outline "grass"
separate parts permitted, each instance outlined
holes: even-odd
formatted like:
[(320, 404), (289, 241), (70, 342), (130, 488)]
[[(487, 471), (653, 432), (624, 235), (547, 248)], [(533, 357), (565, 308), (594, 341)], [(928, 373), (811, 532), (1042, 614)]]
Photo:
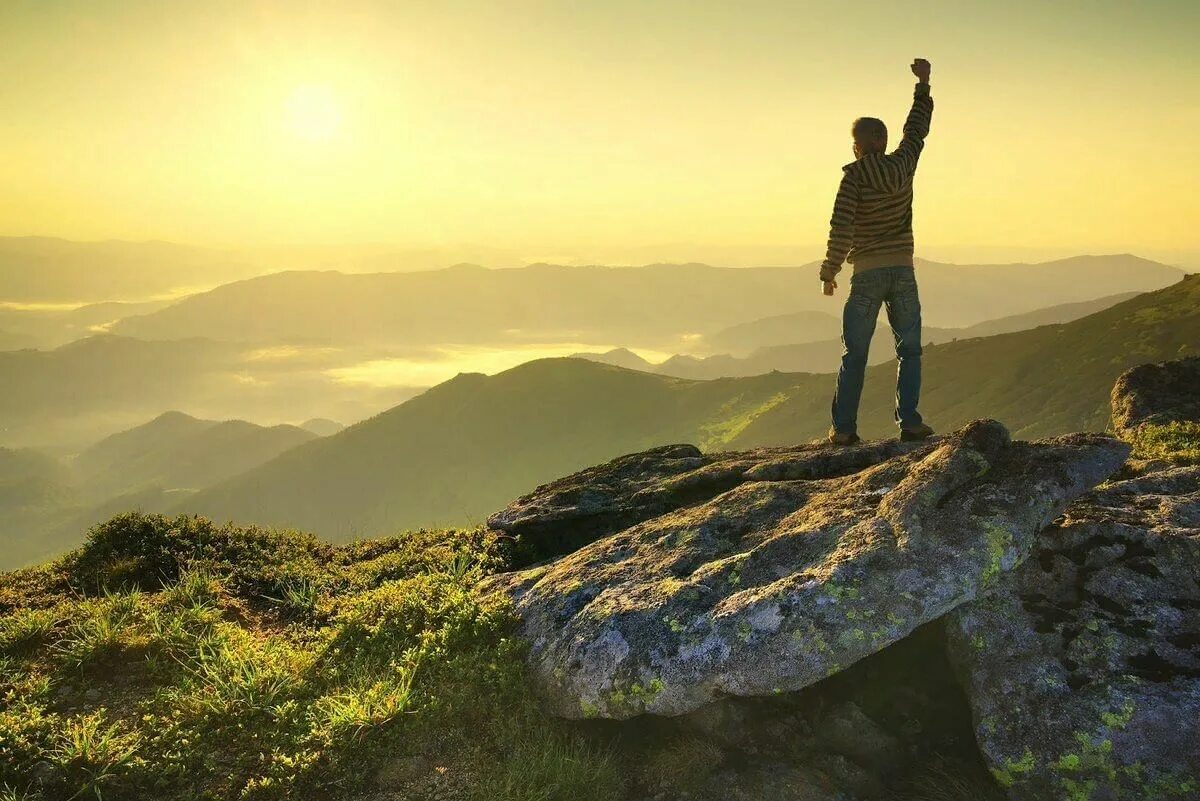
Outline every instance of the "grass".
[(1141, 459), (1161, 459), (1177, 464), (1200, 464), (1200, 422), (1173, 422), (1165, 425), (1143, 425), (1133, 434), (1134, 457)]
[[(0, 801), (131, 800), (182, 801), (346, 801), (371, 788), (386, 787), (386, 801), (617, 801), (630, 798), (724, 799), (727, 771), (737, 771), (747, 756), (670, 720), (573, 724), (546, 717), (530, 692), (509, 603), (473, 591), (485, 575), (506, 567), (510, 546), (483, 530), (419, 531), (392, 538), (335, 547), (298, 533), (218, 525), (201, 519), (129, 514), (92, 529), (84, 546), (52, 564), (0, 575)], [(979, 764), (954, 767), (922, 766), (889, 796), (912, 801), (999, 800)], [(778, 760), (791, 760), (819, 786), (820, 770), (808, 771), (802, 749), (781, 742)], [(888, 686), (860, 670), (845, 672), (843, 692), (865, 685)]]
[[(302, 534), (219, 526), (194, 518), (124, 515), (94, 529), (84, 547), (47, 566), (0, 576), (0, 799), (308, 799), (341, 798), (369, 784), (380, 765), (399, 757), (419, 757), (473, 779), (467, 792), (500, 801), (571, 798), (613, 801), (623, 783), (608, 752), (538, 713), (524, 681), (522, 648), (512, 637), (514, 620), (504, 603), (479, 599), (471, 589), (503, 560), (497, 543), (483, 531), (416, 532), (390, 539), (335, 548)], [(392, 788), (399, 798), (423, 796), (401, 783)], [(525, 721), (515, 737), (513, 720)]]

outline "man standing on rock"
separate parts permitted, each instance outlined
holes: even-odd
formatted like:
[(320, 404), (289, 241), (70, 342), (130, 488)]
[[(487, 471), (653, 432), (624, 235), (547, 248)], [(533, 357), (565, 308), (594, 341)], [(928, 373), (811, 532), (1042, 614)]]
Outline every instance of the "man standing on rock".
[(832, 444), (849, 445), (858, 442), (857, 416), (871, 341), (881, 305), (886, 305), (899, 363), (897, 381), (895, 417), (903, 440), (920, 440), (934, 433), (917, 412), (921, 379), (921, 313), (913, 265), (914, 243), (912, 225), (913, 178), (930, 124), (933, 106), (929, 85), (930, 63), (917, 58), (910, 67), (917, 79), (913, 104), (903, 129), (903, 140), (892, 153), (886, 153), (888, 133), (882, 120), (863, 116), (852, 124), (854, 162), (843, 166), (844, 173), (835, 201), (826, 257), (819, 270), (825, 296), (832, 296), (838, 285), (835, 279), (845, 260), (853, 265), (850, 292), (843, 309), (843, 356), (832, 406), (832, 427), (827, 437)]

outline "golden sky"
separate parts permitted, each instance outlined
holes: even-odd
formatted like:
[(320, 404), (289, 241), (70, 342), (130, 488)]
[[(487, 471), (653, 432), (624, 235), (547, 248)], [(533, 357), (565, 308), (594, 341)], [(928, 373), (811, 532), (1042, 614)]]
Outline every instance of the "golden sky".
[(123, 0), (5, 0), (0, 12), (0, 234), (171, 240), (207, 244), (387, 242), (414, 246), (462, 243), (541, 251), (678, 242), (726, 246), (797, 246), (795, 263), (819, 258), (841, 165), (851, 159), (848, 125), (856, 115), (882, 116), (897, 136), (912, 93), (911, 58), (930, 58), (936, 111), (917, 183), (917, 249), (1013, 246), (1081, 252), (1193, 253), (1200, 250), (1200, 47), (1200, 2), (1180, 1), (834, 3), (641, 0), (364, 2)]

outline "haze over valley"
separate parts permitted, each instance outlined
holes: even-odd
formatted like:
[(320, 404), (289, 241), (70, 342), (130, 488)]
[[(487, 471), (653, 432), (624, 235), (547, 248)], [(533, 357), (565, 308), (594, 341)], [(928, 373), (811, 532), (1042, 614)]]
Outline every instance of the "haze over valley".
[[(75, 544), (87, 526), (122, 508), (203, 513), (222, 519), (304, 528), (339, 541), (412, 527), (474, 523), (515, 493), (558, 475), (629, 451), (682, 440), (713, 448), (790, 444), (822, 435), (831, 379), (841, 354), (837, 308), (812, 290), (814, 266), (725, 268), (699, 264), (659, 264), (637, 267), (534, 265), (498, 269), (466, 264), (378, 273), (387, 251), (279, 249), (274, 256), (341, 269), (272, 270), (256, 252), (131, 243), (0, 239), (0, 266), (10, 277), (0, 298), (0, 379), (9, 390), (0, 398), (0, 445), (5, 463), (0, 518), (9, 567), (49, 556)], [(1018, 433), (1048, 434), (1103, 426), (1101, 387), (1132, 360), (1186, 354), (1197, 345), (1190, 313), (1176, 295), (1195, 291), (1180, 269), (1130, 255), (1106, 255), (1023, 265), (953, 265), (919, 260), (928, 356), (926, 404), (945, 427), (1000, 408)], [(881, 317), (871, 357), (877, 368), (863, 401), (867, 432), (887, 434), (891, 333)], [(1077, 353), (1096, 351), (1096, 362), (1072, 358), (1043, 387), (1014, 394), (1001, 377), (1051, 362), (1061, 337), (1079, 338)], [(969, 373), (979, 359), (996, 367), (985, 380), (941, 382), (939, 375)], [(1104, 326), (1130, 333), (1083, 336)]]

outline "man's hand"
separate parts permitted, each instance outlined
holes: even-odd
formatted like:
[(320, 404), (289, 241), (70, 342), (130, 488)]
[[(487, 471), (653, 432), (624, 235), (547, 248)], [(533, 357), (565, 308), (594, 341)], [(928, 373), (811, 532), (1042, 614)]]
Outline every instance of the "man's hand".
[(823, 281), (823, 295), (828, 296), (833, 296), (837, 286), (837, 281)]
[(916, 58), (911, 66), (911, 70), (921, 83), (929, 83), (931, 67), (930, 62), (924, 59)]

